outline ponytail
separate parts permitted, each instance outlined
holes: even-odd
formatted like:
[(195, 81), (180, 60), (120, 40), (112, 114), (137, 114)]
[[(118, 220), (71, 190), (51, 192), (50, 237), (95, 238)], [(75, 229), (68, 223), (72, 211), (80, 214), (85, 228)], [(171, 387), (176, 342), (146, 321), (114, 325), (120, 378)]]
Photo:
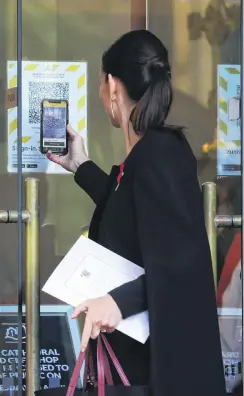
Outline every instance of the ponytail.
[(150, 74), (151, 74), (149, 86), (132, 111), (130, 117), (130, 121), (135, 132), (139, 135), (144, 135), (149, 130), (162, 128), (168, 115), (172, 101), (172, 90), (170, 74), (170, 69), (159, 63), (157, 63), (151, 66)]

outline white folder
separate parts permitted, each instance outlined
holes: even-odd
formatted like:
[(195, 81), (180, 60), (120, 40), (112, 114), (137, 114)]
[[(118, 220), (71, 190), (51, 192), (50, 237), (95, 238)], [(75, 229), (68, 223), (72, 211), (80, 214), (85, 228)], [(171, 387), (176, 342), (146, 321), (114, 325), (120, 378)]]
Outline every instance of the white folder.
[[(137, 265), (127, 260), (83, 236), (81, 236), (60, 263), (47, 281), (42, 290), (56, 298), (74, 307), (86, 300), (106, 295), (110, 291), (123, 284), (134, 280), (144, 273), (144, 269)], [(121, 321), (117, 329), (127, 335), (144, 344), (149, 336), (148, 312), (145, 311)]]

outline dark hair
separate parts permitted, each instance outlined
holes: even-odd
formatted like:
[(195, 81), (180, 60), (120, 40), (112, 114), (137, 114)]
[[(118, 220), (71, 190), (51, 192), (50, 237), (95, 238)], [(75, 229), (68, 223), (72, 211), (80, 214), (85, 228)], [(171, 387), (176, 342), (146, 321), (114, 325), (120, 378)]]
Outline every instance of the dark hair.
[(153, 34), (146, 30), (135, 30), (121, 36), (103, 55), (102, 60), (102, 69), (108, 79), (109, 74), (119, 79), (124, 85), (127, 91), (128, 95), (136, 104), (130, 116), (130, 120), (134, 130), (138, 134), (144, 135), (148, 129), (161, 129), (165, 123), (167, 117), (171, 106), (172, 100), (171, 72), (169, 63), (167, 50), (159, 39)]

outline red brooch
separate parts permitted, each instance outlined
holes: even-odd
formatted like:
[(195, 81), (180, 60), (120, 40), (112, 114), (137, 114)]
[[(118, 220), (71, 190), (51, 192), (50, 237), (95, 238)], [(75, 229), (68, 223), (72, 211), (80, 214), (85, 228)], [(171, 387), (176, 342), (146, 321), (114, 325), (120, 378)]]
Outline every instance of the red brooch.
[(117, 191), (117, 189), (118, 189), (122, 178), (124, 174), (124, 164), (121, 164), (120, 167), (120, 171), (117, 178), (117, 185), (115, 191)]

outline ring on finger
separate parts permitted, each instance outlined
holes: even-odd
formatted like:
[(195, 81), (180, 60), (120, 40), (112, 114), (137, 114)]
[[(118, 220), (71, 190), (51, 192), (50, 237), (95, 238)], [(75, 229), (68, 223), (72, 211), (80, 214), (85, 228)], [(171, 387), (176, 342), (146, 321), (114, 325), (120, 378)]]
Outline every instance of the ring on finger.
[(107, 331), (107, 324), (103, 324), (100, 329), (101, 334), (102, 333), (106, 333)]

